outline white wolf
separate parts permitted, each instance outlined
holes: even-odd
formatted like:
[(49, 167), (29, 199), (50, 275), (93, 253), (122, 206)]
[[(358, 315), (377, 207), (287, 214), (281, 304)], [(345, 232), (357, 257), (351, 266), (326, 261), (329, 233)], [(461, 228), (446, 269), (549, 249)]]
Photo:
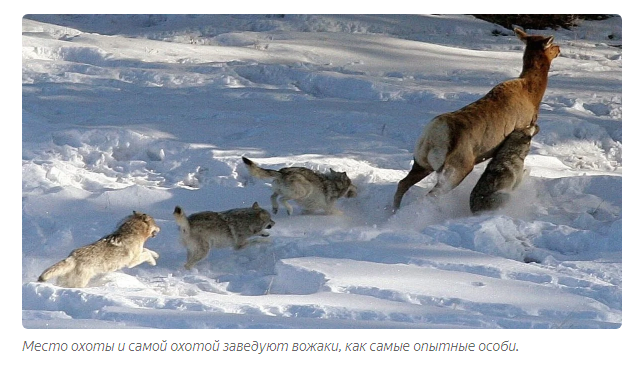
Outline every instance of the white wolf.
[(293, 208), (287, 201), (293, 200), (303, 207), (303, 213), (311, 213), (317, 210), (323, 210), (327, 214), (340, 213), (334, 207), (335, 202), (342, 197), (356, 197), (357, 189), (345, 172), (336, 172), (331, 169), (329, 173), (320, 173), (304, 167), (289, 167), (278, 170), (264, 169), (249, 159), (241, 157), (251, 175), (264, 179), (273, 179), (271, 201), (274, 214), (278, 212), (278, 206), (277, 198), (281, 196), (279, 200), (286, 208), (289, 215), (293, 213)]
[(527, 128), (513, 131), (500, 146), (477, 183), (473, 189), (470, 196), (470, 209), (474, 214), (480, 211), (493, 210), (499, 208), (505, 204), (510, 197), (509, 192), (517, 188), (521, 182), (525, 172), (524, 165), (524, 161), (530, 149), (532, 137), (539, 132), (539, 127), (536, 123)]
[(89, 245), (73, 250), (67, 258), (46, 269), (39, 277), (38, 282), (44, 282), (56, 277), (59, 285), (66, 287), (85, 287), (94, 276), (115, 271), (125, 267), (132, 268), (144, 262), (154, 265), (159, 255), (155, 252), (143, 247), (147, 239), (155, 236), (160, 230), (151, 216), (134, 211), (133, 215), (127, 217), (116, 231)]
[(190, 269), (198, 262), (205, 258), (212, 247), (220, 248), (230, 246), (240, 249), (248, 244), (248, 238), (258, 235), (265, 237), (270, 236), (266, 229), (272, 228), (275, 224), (269, 212), (263, 209), (255, 202), (252, 207), (235, 209), (222, 212), (205, 211), (186, 216), (181, 207), (176, 206), (173, 214), (180, 230), (181, 244), (187, 248), (187, 261), (184, 268)]

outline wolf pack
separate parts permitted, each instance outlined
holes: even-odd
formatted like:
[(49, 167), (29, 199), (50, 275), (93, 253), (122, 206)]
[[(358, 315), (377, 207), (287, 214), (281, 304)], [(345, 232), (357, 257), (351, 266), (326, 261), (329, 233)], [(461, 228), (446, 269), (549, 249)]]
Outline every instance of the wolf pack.
[[(435, 117), (425, 128), (416, 145), (413, 166), (407, 177), (399, 181), (392, 208), (393, 212), (399, 209), (402, 195), (413, 185), (434, 171), (438, 174), (437, 184), (428, 194), (436, 196), (456, 187), (471, 170), (475, 164), (490, 159), (483, 173), (470, 193), (469, 207), (473, 214), (499, 209), (509, 201), (511, 194), (519, 185), (528, 171), (524, 166), (524, 160), (529, 152), (532, 138), (538, 133), (537, 114), (543, 91), (521, 98), (529, 101), (525, 105), (513, 95), (524, 89), (531, 91), (543, 85), (532, 86), (528, 71), (532, 68), (543, 67), (547, 76), (550, 63), (559, 53), (559, 46), (552, 44), (553, 37), (529, 35), (517, 27), (515, 33), (526, 45), (524, 56), (524, 69), (519, 78), (500, 83), (481, 99), (457, 111)], [(294, 214), (293, 201), (299, 206), (302, 214), (320, 213), (330, 215), (342, 214), (334, 205), (340, 199), (357, 197), (358, 191), (346, 172), (329, 171), (323, 172), (303, 167), (285, 167), (278, 170), (264, 168), (243, 155), (241, 159), (250, 175), (259, 179), (271, 180), (271, 213), (256, 202), (249, 208), (235, 208), (222, 212), (205, 211), (189, 214), (180, 206), (174, 207), (173, 216), (178, 227), (180, 241), (187, 251), (187, 258), (184, 267), (189, 270), (206, 258), (211, 249), (230, 247), (240, 250), (270, 235), (268, 231), (276, 224), (272, 217), (282, 204), (288, 215)], [(86, 287), (95, 276), (146, 263), (154, 266), (160, 254), (144, 247), (147, 240), (158, 235), (161, 229), (150, 215), (135, 211), (131, 215), (122, 220), (115, 231), (91, 244), (73, 250), (68, 257), (47, 268), (38, 278), (39, 283), (54, 280), (62, 287)], [(517, 92), (512, 89), (516, 79), (520, 82)], [(476, 119), (468, 116), (473, 111), (480, 116)], [(484, 113), (484, 108), (493, 109), (493, 113)]]

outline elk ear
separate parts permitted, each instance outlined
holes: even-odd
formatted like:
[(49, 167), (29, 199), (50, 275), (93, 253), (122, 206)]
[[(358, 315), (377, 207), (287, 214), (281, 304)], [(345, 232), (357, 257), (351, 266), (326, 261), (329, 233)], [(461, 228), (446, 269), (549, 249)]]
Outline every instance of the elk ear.
[(523, 42), (526, 43), (527, 41), (528, 34), (523, 31), (522, 29), (516, 27), (515, 26), (514, 31), (518, 38), (519, 39)]

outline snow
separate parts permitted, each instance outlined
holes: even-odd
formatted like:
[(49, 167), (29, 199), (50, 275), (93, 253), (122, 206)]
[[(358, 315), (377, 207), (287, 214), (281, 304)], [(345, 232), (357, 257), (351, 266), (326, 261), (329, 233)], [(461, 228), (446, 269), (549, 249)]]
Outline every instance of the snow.
[[(430, 118), (474, 101), (499, 82), (519, 75), (523, 46), (514, 36), (492, 36), (497, 26), (463, 15), (420, 16), (329, 15), (325, 16), (193, 15), (28, 15), (22, 21), (22, 324), (29, 339), (41, 328), (272, 329), (425, 329), (624, 329), (622, 286), (622, 47), (622, 18), (585, 22), (573, 30), (536, 31), (554, 35), (563, 52), (553, 63), (539, 118), (540, 129), (525, 163), (531, 171), (505, 209), (473, 217), (468, 208), (468, 195), (485, 166), (479, 164), (457, 189), (437, 199), (425, 196), (435, 177), (426, 178), (405, 195), (401, 210), (391, 217), (386, 210), (399, 180), (409, 171), (415, 141)], [(208, 258), (189, 271), (184, 269), (185, 255), (172, 214), (177, 204), (189, 212), (249, 207), (254, 201), (269, 209), (270, 184), (250, 176), (241, 161), (243, 155), (268, 168), (295, 166), (347, 172), (359, 189), (358, 197), (337, 202), (344, 215), (330, 216), (277, 213), (270, 239), (244, 250), (212, 249)], [(160, 254), (156, 267), (145, 264), (95, 278), (86, 289), (69, 289), (35, 281), (43, 270), (75, 249), (107, 234), (134, 209), (154, 216), (162, 231), (145, 245)], [(500, 343), (510, 336), (492, 332)]]

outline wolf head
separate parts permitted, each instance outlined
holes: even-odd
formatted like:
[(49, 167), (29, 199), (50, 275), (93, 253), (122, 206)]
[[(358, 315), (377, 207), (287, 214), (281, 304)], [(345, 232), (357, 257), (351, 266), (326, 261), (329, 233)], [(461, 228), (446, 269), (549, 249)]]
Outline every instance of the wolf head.
[(524, 143), (530, 142), (534, 136), (538, 133), (540, 129), (537, 124), (532, 124), (527, 127), (519, 130), (515, 130), (506, 138), (511, 140), (518, 141)]
[(534, 136), (540, 131), (540, 129), (539, 125), (535, 124), (532, 124), (524, 130), (524, 133), (532, 138)]
[(138, 233), (142, 234), (146, 238), (155, 237), (160, 231), (160, 227), (157, 226), (153, 217), (144, 213), (133, 211), (133, 214), (126, 219), (119, 229)]
[(352, 198), (357, 196), (357, 186), (353, 185), (346, 172), (337, 172), (331, 169), (327, 176), (329, 179), (335, 183), (339, 192), (339, 197), (344, 197)]
[(531, 125), (523, 129), (513, 131), (504, 141), (500, 149), (504, 151), (500, 154), (513, 154), (518, 156), (522, 159), (525, 159), (526, 155), (529, 153), (532, 139), (539, 131), (539, 127), (536, 123)]
[(266, 230), (271, 228), (276, 224), (271, 218), (270, 213), (266, 210), (261, 208), (257, 202), (254, 203), (251, 208), (254, 210), (257, 215), (260, 229), (258, 232), (260, 236), (266, 237), (270, 235)]

